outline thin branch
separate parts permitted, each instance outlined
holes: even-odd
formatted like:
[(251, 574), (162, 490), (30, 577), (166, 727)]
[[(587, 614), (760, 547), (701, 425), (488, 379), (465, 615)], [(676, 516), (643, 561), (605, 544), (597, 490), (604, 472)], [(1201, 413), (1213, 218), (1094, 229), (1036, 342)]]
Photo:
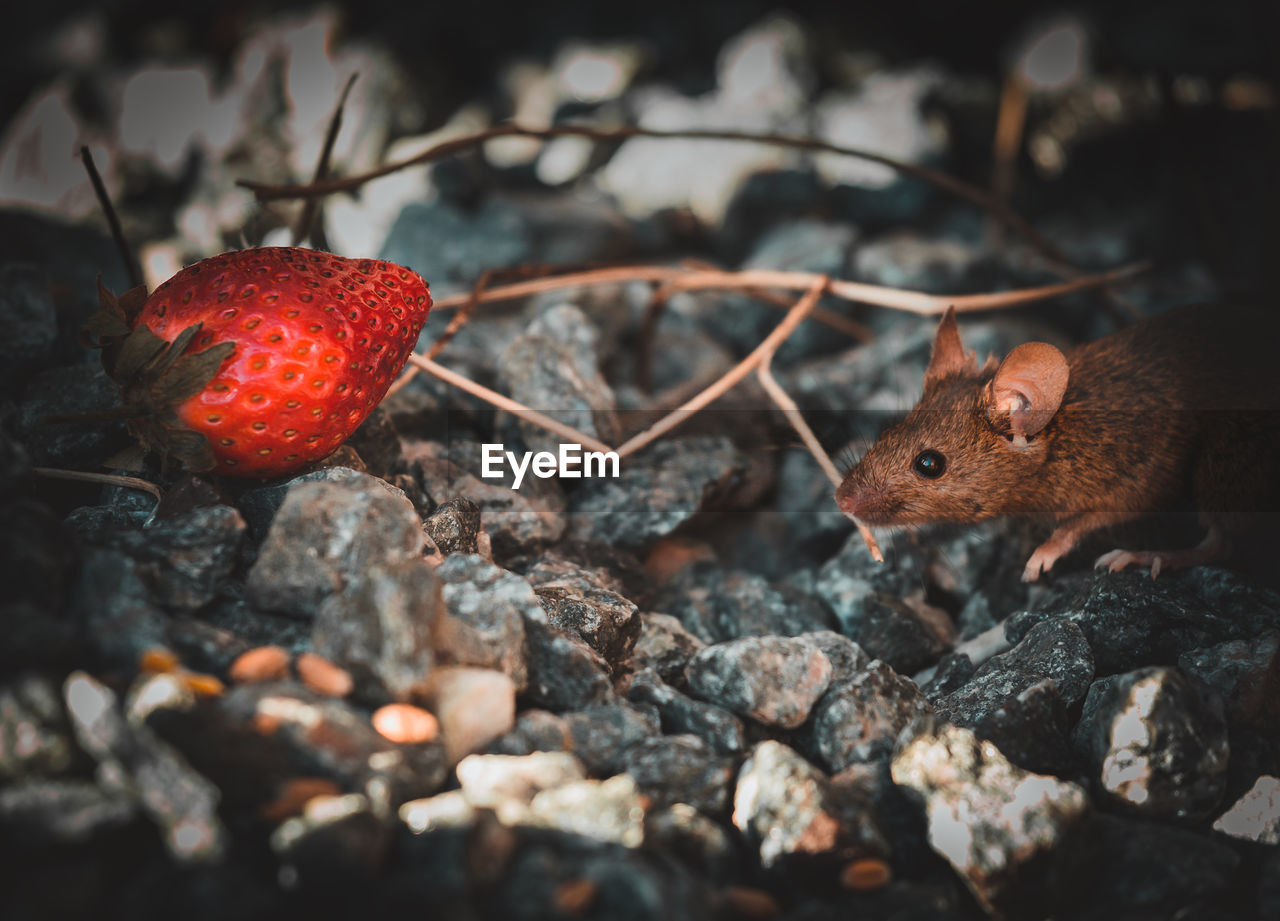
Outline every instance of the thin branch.
[(532, 137), (547, 140), (568, 136), (585, 138), (598, 142), (614, 143), (639, 137), (760, 143), (802, 150), (847, 156), (883, 165), (903, 174), (931, 184), (984, 209), (1000, 222), (1020, 234), (1061, 272), (1069, 276), (1075, 274), (1064, 255), (1016, 213), (984, 190), (932, 169), (862, 149), (838, 145), (816, 139), (768, 133), (705, 129), (661, 130), (630, 126), (612, 128), (567, 124), (536, 128), (509, 123), (442, 142), (415, 156), (387, 164), (361, 174), (303, 185), (279, 185), (242, 180), (237, 183), (250, 189), (260, 201), (315, 197), (358, 188), (368, 182), (403, 169), (441, 159), (476, 148), (493, 139), (511, 136)]
[[(756, 372), (759, 381), (768, 395), (781, 410), (786, 418), (820, 466), (833, 486), (838, 487), (842, 480), (839, 472), (808, 425), (798, 407), (776, 380), (771, 373), (771, 362), (774, 354), (771, 350), (763, 359)], [(850, 516), (863, 539), (873, 559), (878, 562), (884, 562), (883, 553), (871, 531), (862, 521)]]
[[(820, 276), (814, 273), (761, 270), (726, 271), (714, 270), (692, 270), (669, 266), (638, 265), (595, 269), (489, 288), (477, 298), (483, 303), (511, 300), (565, 288), (640, 281), (678, 284), (679, 290), (775, 288), (787, 290), (803, 290), (811, 287)], [(929, 316), (942, 314), (951, 304), (960, 312), (995, 309), (1103, 286), (1123, 280), (1146, 270), (1151, 263), (1141, 262), (1051, 285), (984, 294), (956, 295), (936, 295), (835, 279), (829, 281), (829, 292), (843, 299)], [(446, 310), (465, 304), (472, 294), (439, 299), (433, 309)]]
[(103, 485), (112, 485), (146, 492), (154, 496), (158, 502), (162, 499), (162, 494), (158, 486), (148, 481), (139, 478), (108, 474), (103, 474), (43, 467), (32, 467), (34, 473), (44, 478), (93, 483)]
[(408, 360), (424, 371), (500, 409), (592, 450), (606, 453), (613, 451), (608, 445), (555, 419), (479, 384), (420, 355), (411, 354)]
[[(342, 124), (344, 109), (349, 93), (359, 74), (352, 73), (345, 84), (331, 118), (313, 176), (313, 183), (322, 181), (329, 169), (332, 151)], [(309, 236), (311, 227), (316, 215), (319, 199), (315, 197), (307, 197), (304, 202), (293, 231), (292, 242), (296, 246)]]
[(116, 211), (111, 201), (88, 146), (84, 144), (81, 148), (82, 160), (107, 223), (126, 272), (130, 279), (130, 287), (134, 288), (144, 284), (143, 275), (125, 236)]
[(713, 384), (651, 426), (629, 439), (616, 450), (620, 458), (637, 451), (657, 438), (686, 421), (689, 417), (723, 395), (749, 374), (790, 335), (813, 309), (830, 280), (824, 276), (815, 276), (809, 289), (791, 309), (775, 329), (745, 358)]

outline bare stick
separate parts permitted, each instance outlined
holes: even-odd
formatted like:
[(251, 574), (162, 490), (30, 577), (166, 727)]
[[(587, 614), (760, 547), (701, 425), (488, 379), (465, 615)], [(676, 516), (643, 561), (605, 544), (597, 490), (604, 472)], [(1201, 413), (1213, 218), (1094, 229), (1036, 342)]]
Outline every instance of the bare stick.
[(158, 486), (148, 481), (133, 477), (40, 467), (32, 467), (34, 473), (45, 478), (84, 482), (106, 485), (112, 485), (146, 492), (154, 496), (158, 502), (162, 499), (162, 494)]
[(638, 450), (685, 421), (692, 415), (724, 394), (749, 374), (790, 335), (814, 307), (829, 281), (825, 276), (815, 276), (810, 288), (792, 308), (775, 329), (745, 358), (713, 384), (642, 432), (634, 436), (617, 449), (618, 457), (624, 457)]
[[(805, 420), (798, 407), (772, 375), (771, 366), (773, 351), (765, 356), (757, 370), (757, 377), (765, 391), (780, 409), (818, 463), (833, 486), (838, 487), (841, 482), (841, 476)], [(855, 517), (849, 516), (857, 528), (875, 562), (884, 562), (883, 553), (875, 538), (867, 526)]]
[[(760, 270), (731, 271), (682, 269), (678, 267), (642, 265), (590, 270), (489, 288), (478, 297), (482, 303), (511, 300), (555, 290), (592, 285), (641, 281), (677, 284), (681, 290), (709, 289), (772, 288), (803, 290), (811, 287), (820, 276), (813, 273)], [(940, 315), (952, 304), (958, 312), (988, 310), (1020, 304), (1115, 283), (1146, 270), (1151, 264), (1143, 261), (1105, 272), (1045, 286), (982, 294), (958, 295), (937, 295), (841, 280), (830, 280), (829, 292), (843, 299), (925, 315)], [(461, 295), (439, 300), (433, 309), (449, 309), (463, 305), (471, 295)]]
[[(345, 84), (331, 118), (313, 176), (313, 183), (322, 181), (328, 171), (333, 148), (342, 124), (344, 109), (350, 91), (359, 74), (352, 73)], [(303, 208), (299, 215), (292, 234), (293, 245), (297, 246), (308, 236), (317, 211), (319, 199), (315, 197), (309, 197), (304, 200)]]
[(594, 451), (608, 453), (614, 450), (602, 442), (542, 413), (475, 382), (420, 355), (411, 354), (409, 360), (424, 371), (465, 392), (469, 393), (501, 410), (505, 411)]
[(142, 273), (125, 236), (117, 214), (93, 159), (89, 146), (81, 146), (81, 156), (100, 206), (108, 225), (125, 270), (130, 279), (130, 288), (137, 287), (144, 283)]
[[(1018, 69), (1014, 68), (1006, 75), (1000, 99), (995, 133), (993, 141), (993, 158), (991, 192), (994, 199), (1007, 206), (1012, 194), (1016, 176), (1017, 157), (1022, 145), (1027, 107), (1027, 87)], [(988, 244), (994, 248), (1000, 245), (1003, 226), (993, 221), (988, 228)]]
[(437, 160), (478, 147), (493, 139), (510, 136), (525, 136), (547, 140), (567, 136), (582, 137), (599, 142), (617, 142), (637, 137), (694, 139), (758, 143), (847, 156), (880, 164), (943, 189), (986, 210), (999, 221), (1024, 236), (1037, 250), (1066, 274), (1074, 274), (1065, 257), (1023, 219), (984, 190), (934, 170), (863, 149), (842, 146), (811, 138), (765, 133), (704, 129), (671, 131), (629, 126), (613, 128), (568, 124), (537, 128), (508, 123), (442, 142), (419, 154), (357, 175), (303, 185), (277, 185), (240, 180), (239, 184), (252, 190), (260, 201), (320, 196), (357, 188), (370, 181), (406, 168)]

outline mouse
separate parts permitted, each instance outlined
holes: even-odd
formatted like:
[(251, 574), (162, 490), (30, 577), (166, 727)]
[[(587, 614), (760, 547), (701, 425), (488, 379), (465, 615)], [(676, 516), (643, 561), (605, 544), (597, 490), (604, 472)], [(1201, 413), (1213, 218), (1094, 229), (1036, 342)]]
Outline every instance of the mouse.
[(1191, 500), (1206, 534), (1198, 545), (1167, 550), (1114, 550), (1097, 558), (1095, 566), (1113, 571), (1144, 566), (1154, 579), (1161, 571), (1226, 560), (1234, 541), (1280, 522), (1280, 390), (1280, 325), (1275, 311), (1249, 306), (1198, 304), (1172, 309), (1065, 352), (1047, 342), (1028, 342), (979, 366), (975, 352), (964, 350), (954, 308), (949, 308), (937, 327), (920, 400), (901, 421), (884, 431), (842, 478), (834, 497), (844, 514), (869, 526), (909, 527), (940, 522), (967, 523), (1008, 516), (1031, 516), (1052, 522), (1054, 530), (1025, 563), (1022, 579), (1034, 583), (1087, 535)]

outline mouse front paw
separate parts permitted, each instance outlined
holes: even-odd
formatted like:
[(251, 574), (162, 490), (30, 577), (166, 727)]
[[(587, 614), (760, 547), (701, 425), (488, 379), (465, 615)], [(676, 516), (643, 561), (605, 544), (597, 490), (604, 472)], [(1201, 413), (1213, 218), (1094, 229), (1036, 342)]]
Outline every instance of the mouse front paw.
[(1040, 575), (1049, 571), (1061, 554), (1047, 544), (1037, 548), (1026, 563), (1022, 577), (1023, 582), (1028, 583), (1037, 581)]
[(1149, 551), (1136, 552), (1120, 549), (1116, 549), (1100, 556), (1094, 563), (1094, 569), (1107, 569), (1111, 572), (1118, 572), (1133, 564), (1149, 568), (1150, 576), (1153, 580), (1158, 577), (1165, 565), (1165, 558), (1168, 554)]

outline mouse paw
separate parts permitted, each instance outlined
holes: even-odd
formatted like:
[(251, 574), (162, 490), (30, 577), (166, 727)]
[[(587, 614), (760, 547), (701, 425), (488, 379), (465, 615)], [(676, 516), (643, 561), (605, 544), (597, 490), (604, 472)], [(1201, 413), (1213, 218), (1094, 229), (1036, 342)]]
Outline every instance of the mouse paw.
[(1132, 551), (1117, 549), (1102, 555), (1094, 562), (1094, 569), (1106, 568), (1111, 572), (1118, 572), (1133, 564), (1149, 568), (1150, 576), (1153, 580), (1158, 577), (1165, 565), (1167, 553), (1150, 551)]
[(1040, 575), (1050, 570), (1060, 555), (1056, 550), (1042, 546), (1036, 549), (1026, 563), (1022, 577), (1022, 581), (1027, 583), (1037, 581)]

